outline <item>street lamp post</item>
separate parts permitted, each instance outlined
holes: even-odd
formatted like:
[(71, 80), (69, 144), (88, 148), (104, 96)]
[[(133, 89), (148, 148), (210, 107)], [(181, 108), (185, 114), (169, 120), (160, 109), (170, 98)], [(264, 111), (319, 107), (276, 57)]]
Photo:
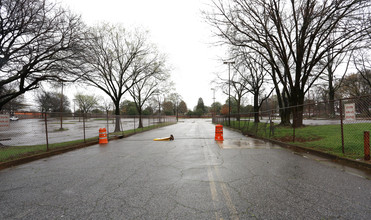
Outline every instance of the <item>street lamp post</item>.
[(212, 91), (213, 89), (213, 103), (214, 107), (212, 108), (214, 108), (213, 113), (213, 121), (212, 119), (213, 123), (215, 119), (214, 119), (216, 115), (215, 100), (215, 88), (211, 88)]
[(159, 108), (158, 113), (159, 111), (159, 123), (161, 123), (161, 107), (160, 96), (158, 93), (158, 98)]
[(228, 97), (229, 104), (228, 117), (228, 122), (229, 126), (231, 125), (230, 121), (231, 107), (230, 92), (230, 66), (231, 64), (235, 64), (235, 62), (233, 61), (225, 61), (224, 64), (228, 64), (228, 84), (229, 88)]
[(73, 99), (74, 106), (73, 109), (73, 119), (75, 119), (76, 111), (75, 112), (75, 107), (76, 99)]
[(60, 129), (62, 132), (63, 128), (63, 124), (62, 126), (63, 122), (63, 112), (62, 114), (63, 110), (63, 81), (61, 81), (61, 90), (60, 105)]

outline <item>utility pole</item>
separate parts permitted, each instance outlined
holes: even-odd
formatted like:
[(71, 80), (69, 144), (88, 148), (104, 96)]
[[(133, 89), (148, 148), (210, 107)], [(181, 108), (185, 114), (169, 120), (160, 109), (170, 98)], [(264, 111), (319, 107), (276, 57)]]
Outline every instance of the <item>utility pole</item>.
[(231, 109), (231, 105), (230, 90), (230, 68), (231, 64), (235, 64), (235, 62), (233, 61), (225, 61), (224, 64), (228, 64), (228, 84), (229, 88), (228, 97), (229, 104), (227, 105), (229, 105), (228, 116), (228, 123), (229, 127), (231, 125), (230, 121)]
[(211, 88), (212, 91), (213, 89), (213, 103), (214, 107), (212, 108), (214, 108), (213, 113), (213, 121), (214, 119), (214, 118), (216, 115), (215, 98), (215, 88)]
[(63, 124), (62, 126), (63, 122), (63, 114), (62, 116), (63, 112), (62, 114), (63, 110), (62, 111), (63, 107), (63, 81), (61, 81), (61, 93), (60, 108), (60, 130), (63, 130)]

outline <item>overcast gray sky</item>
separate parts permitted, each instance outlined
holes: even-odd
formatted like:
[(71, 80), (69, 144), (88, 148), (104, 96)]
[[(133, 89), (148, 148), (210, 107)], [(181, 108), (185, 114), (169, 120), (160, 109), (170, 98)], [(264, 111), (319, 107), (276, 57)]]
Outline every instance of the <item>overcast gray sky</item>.
[[(159, 51), (166, 54), (168, 59), (168, 63), (172, 68), (171, 74), (176, 90), (183, 98), (190, 110), (197, 104), (199, 96), (203, 98), (205, 105), (211, 106), (212, 102), (213, 94), (211, 82), (215, 77), (214, 72), (225, 72), (227, 77), (228, 71), (227, 66), (223, 64), (219, 59), (226, 56), (224, 49), (211, 45), (216, 40), (212, 38), (212, 29), (202, 18), (201, 11), (207, 7), (209, 0), (97, 0), (58, 0), (63, 6), (67, 7), (72, 11), (81, 15), (83, 19), (88, 25), (92, 25), (102, 22), (121, 23), (127, 28), (141, 27), (149, 31), (151, 36), (150, 41), (154, 43), (158, 46)], [(216, 92), (216, 100), (224, 103), (227, 97), (220, 92)]]

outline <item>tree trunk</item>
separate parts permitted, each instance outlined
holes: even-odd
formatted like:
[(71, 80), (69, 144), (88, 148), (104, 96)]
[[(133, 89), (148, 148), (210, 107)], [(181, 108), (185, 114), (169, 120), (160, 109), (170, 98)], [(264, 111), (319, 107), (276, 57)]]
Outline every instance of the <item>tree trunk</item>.
[(290, 116), (291, 112), (289, 108), (286, 108), (289, 106), (288, 101), (284, 93), (284, 90), (282, 94), (281, 93), (278, 86), (276, 86), (276, 90), (277, 100), (279, 107), (279, 113), (281, 120), (280, 125), (287, 126), (291, 125), (290, 120)]
[(254, 123), (258, 123), (260, 122), (259, 117), (259, 93), (255, 93), (254, 96)]
[(293, 126), (296, 128), (303, 126), (303, 111), (304, 95), (303, 91), (299, 91), (296, 93), (291, 93), (294, 94), (298, 94), (293, 96), (292, 97), (290, 102), (291, 104), (292, 107), (293, 105)]
[(329, 91), (329, 114), (330, 118), (334, 118), (335, 116), (335, 108), (334, 103), (335, 93), (335, 89), (333, 85), (334, 76), (334, 72), (332, 66), (333, 62), (332, 62), (330, 57), (330, 53), (327, 54), (327, 59), (329, 62), (327, 67), (328, 75), (328, 79), (329, 85), (328, 83)]
[(289, 108), (284, 108), (286, 109), (280, 109), (280, 115), (281, 121), (280, 125), (287, 126), (291, 125), (290, 120), (290, 118), (291, 112)]
[(297, 128), (303, 126), (303, 106), (301, 105), (299, 106), (297, 106), (293, 108), (293, 127)]
[(120, 130), (120, 113), (119, 102), (115, 102), (114, 105), (115, 103), (115, 117), (116, 119), (115, 124), (115, 128), (114, 132), (119, 132)]
[(277, 97), (279, 105), (279, 112), (280, 118), (281, 120), (280, 125), (285, 126), (289, 126), (291, 125), (290, 120), (291, 110), (287, 107), (289, 106), (288, 101), (284, 92), (284, 90), (282, 94), (281, 94), (279, 90), (276, 88), (277, 93)]
[(286, 126), (290, 126), (291, 124), (290, 120), (291, 112), (292, 112), (290, 108), (289, 107), (289, 101), (285, 94), (283, 94), (282, 99), (283, 97), (282, 103), (283, 101), (283, 107), (282, 112), (281, 123), (279, 124)]
[(332, 83), (328, 85), (330, 86), (329, 89), (329, 112), (330, 118), (334, 118), (335, 116), (335, 106), (334, 102), (335, 98), (335, 91), (333, 87), (329, 85), (332, 85)]
[(139, 111), (138, 109), (139, 117), (139, 124), (138, 128), (143, 128), (142, 117), (142, 113), (141, 108)]
[(237, 104), (237, 117), (236, 115), (237, 121), (240, 121), (240, 113), (241, 103), (241, 99), (238, 99)]

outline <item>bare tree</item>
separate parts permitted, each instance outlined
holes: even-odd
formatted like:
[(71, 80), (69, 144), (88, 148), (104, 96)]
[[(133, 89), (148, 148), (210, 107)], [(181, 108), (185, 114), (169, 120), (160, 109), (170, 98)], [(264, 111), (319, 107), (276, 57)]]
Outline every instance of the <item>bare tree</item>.
[(109, 99), (105, 98), (101, 98), (100, 107), (102, 110), (106, 112), (107, 116), (108, 116), (110, 109), (111, 111), (112, 105), (112, 101)]
[(43, 112), (64, 112), (69, 109), (70, 105), (70, 103), (67, 96), (63, 95), (62, 110), (61, 107), (61, 99), (62, 95), (61, 93), (44, 91), (44, 90), (38, 93), (35, 99), (36, 102), (42, 113)]
[[(164, 81), (162, 81), (160, 86), (159, 86), (154, 94), (152, 95), (155, 95), (151, 98), (150, 103), (151, 108), (154, 110), (154, 114), (157, 110), (157, 114), (160, 116), (162, 107), (163, 102), (165, 102), (165, 98), (166, 94), (170, 93), (174, 88), (173, 87), (173, 82), (168, 80)], [(160, 117), (159, 117), (159, 121), (161, 124), (161, 117)]]
[(109, 130), (109, 113), (113, 106), (112, 104), (112, 100), (108, 98), (104, 97), (105, 98), (101, 97), (100, 100), (100, 109), (102, 109), (106, 114), (106, 120), (107, 124), (106, 125), (107, 129), (107, 133), (108, 135), (110, 131)]
[(0, 111), (1, 112), (7, 113), (14, 114), (14, 112), (19, 110), (27, 106), (27, 104), (25, 104), (25, 100), (23, 95), (20, 95), (6, 103), (2, 108)]
[(362, 78), (368, 85), (371, 89), (371, 76), (370, 78), (371, 72), (371, 61), (369, 52), (369, 48), (364, 48), (361, 50), (357, 51), (356, 55), (354, 56), (353, 61), (358, 72), (362, 77)]
[[(217, 79), (213, 81), (222, 91), (225, 95), (231, 95), (231, 101), (235, 100), (237, 105), (237, 118), (238, 122), (240, 120), (239, 116), (240, 114), (242, 98), (249, 92), (246, 88), (247, 81), (242, 78), (238, 71), (238, 66), (241, 64), (238, 62), (234, 65), (233, 66), (233, 70), (229, 80), (223, 77), (218, 74)], [(230, 94), (229, 93), (229, 86), (230, 86), (232, 90)], [(232, 106), (228, 107), (232, 109)]]
[(173, 112), (175, 116), (176, 114), (176, 120), (178, 121), (179, 110), (179, 106), (181, 99), (181, 95), (179, 95), (179, 94), (175, 92), (176, 93), (171, 93), (168, 98), (173, 104)]
[(268, 94), (264, 94), (265, 87), (263, 86), (266, 84), (268, 72), (265, 67), (267, 64), (263, 58), (258, 54), (252, 54), (242, 49), (238, 51), (236, 61), (237, 59), (237, 65), (234, 67), (240, 79), (233, 83), (239, 85), (238, 89), (235, 89), (238, 99), (235, 98), (239, 107), (243, 95), (247, 93), (251, 93), (254, 98), (254, 122), (259, 123), (259, 111), (264, 101), (270, 96), (273, 91), (272, 89)]
[(75, 96), (75, 99), (79, 108), (81, 112), (85, 114), (90, 112), (93, 108), (97, 106), (98, 102), (98, 98), (93, 95), (85, 95), (81, 93), (77, 93)]
[(146, 78), (148, 74), (153, 74), (153, 71), (146, 71), (152, 67), (157, 60), (157, 53), (147, 41), (147, 34), (139, 31), (129, 32), (120, 25), (102, 24), (91, 29), (88, 38), (90, 39), (87, 44), (87, 51), (85, 54), (85, 73), (89, 73), (83, 76), (85, 82), (101, 90), (109, 96), (115, 106), (115, 113), (116, 117), (115, 132), (120, 131), (120, 102), (124, 94), (128, 92), (135, 84)]
[[(322, 75), (318, 78), (324, 82), (323, 88), (327, 91), (327, 95), (328, 99), (323, 101), (329, 101), (329, 113), (330, 117), (335, 117), (335, 104), (334, 102), (335, 98), (335, 94), (340, 88), (345, 77), (348, 72), (352, 57), (353, 57), (353, 53), (357, 48), (351, 48), (343, 53), (338, 54), (334, 52), (334, 48), (330, 48), (327, 52), (326, 50), (323, 60), (320, 60), (317, 69), (321, 70), (324, 69)], [(332, 41), (328, 41), (329, 44)], [(335, 57), (333, 56), (338, 55)], [(309, 89), (308, 92), (309, 95)]]
[(45, 0), (4, 0), (0, 2), (0, 88), (6, 87), (9, 88), (8, 92), (0, 92), (0, 109), (9, 101), (26, 92), (38, 88), (40, 82), (47, 80), (63, 79), (64, 80), (73, 80), (74, 76), (67, 73), (73, 73), (73, 66), (75, 66), (82, 49), (81, 38), (84, 28), (79, 16), (74, 15), (53, 3), (49, 3)]
[(165, 62), (163, 58), (157, 58), (160, 59), (156, 62), (152, 62), (150, 66), (146, 67), (148, 68), (142, 72), (143, 76), (141, 80), (134, 84), (131, 89), (128, 90), (135, 103), (137, 110), (139, 114), (139, 122), (138, 129), (143, 127), (142, 119), (143, 107), (147, 102), (158, 90), (160, 85), (169, 78), (167, 71), (164, 66)]
[(224, 43), (247, 48), (260, 54), (268, 63), (271, 67), (272, 80), (277, 83), (275, 87), (283, 86), (283, 95), (287, 96), (289, 106), (298, 106), (293, 111), (293, 122), (295, 127), (301, 126), (303, 119), (303, 109), (304, 97), (310, 88), (323, 73), (327, 67), (326, 65), (314, 74), (313, 70), (326, 55), (326, 51), (332, 51), (332, 58), (335, 58), (351, 49), (354, 44), (359, 44), (366, 38), (371, 28), (367, 20), (369, 16), (369, 9), (371, 4), (370, 0), (339, 0), (335, 1), (299, 0), (241, 0), (227, 1), (220, 0), (213, 2), (213, 11), (207, 14), (207, 19), (216, 29), (219, 36), (224, 39)]
[[(247, 85), (247, 81), (244, 79), (238, 74), (237, 74), (236, 78), (234, 77), (232, 77), (232, 81), (230, 83), (233, 89), (233, 93), (232, 97), (236, 103), (237, 111), (237, 121), (241, 120), (240, 119), (241, 106), (243, 97), (248, 93), (250, 92), (248, 91), (246, 85)], [(238, 73), (238, 70), (238, 69), (235, 65), (234, 67)], [(241, 77), (237, 77), (238, 76), (240, 76)]]

